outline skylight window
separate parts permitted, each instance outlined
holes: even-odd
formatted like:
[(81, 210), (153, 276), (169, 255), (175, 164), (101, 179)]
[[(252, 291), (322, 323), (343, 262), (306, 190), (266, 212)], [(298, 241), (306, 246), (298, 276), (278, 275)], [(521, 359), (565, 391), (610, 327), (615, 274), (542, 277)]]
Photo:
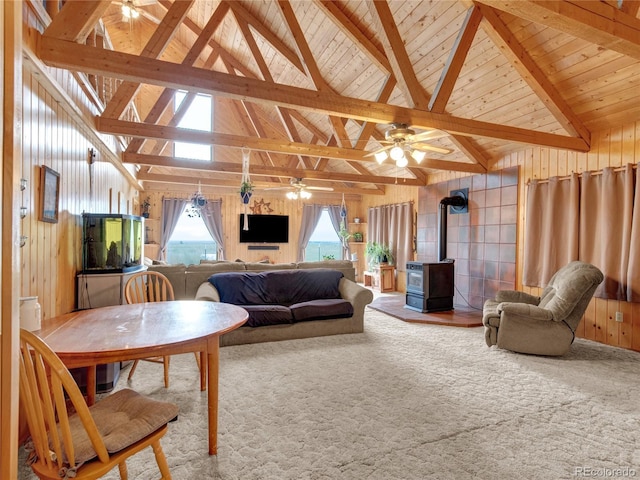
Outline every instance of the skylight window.
[[(213, 104), (211, 95), (197, 94), (188, 108), (186, 112), (178, 124), (178, 128), (206, 131), (212, 131), (213, 117)], [(174, 142), (174, 156), (176, 157), (197, 160), (212, 161), (212, 146), (208, 145), (182, 142)], [(174, 112), (178, 110), (180, 106), (187, 96), (187, 91), (177, 91), (175, 95)]]

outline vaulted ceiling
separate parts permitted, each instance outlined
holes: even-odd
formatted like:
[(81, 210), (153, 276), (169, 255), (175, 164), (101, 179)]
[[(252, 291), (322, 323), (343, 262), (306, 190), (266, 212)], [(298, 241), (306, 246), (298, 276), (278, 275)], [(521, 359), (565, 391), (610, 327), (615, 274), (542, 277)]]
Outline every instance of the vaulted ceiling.
[[(290, 178), (304, 178), (307, 184), (332, 187), (338, 192), (381, 195), (388, 184), (425, 185), (429, 174), (441, 170), (482, 173), (501, 157), (530, 145), (589, 152), (592, 132), (640, 119), (640, 26), (638, 1), (546, 1), (498, 0), (458, 1), (192, 0), (131, 0), (139, 18), (127, 20), (121, 13), (121, 1), (67, 1), (38, 41), (37, 55), (45, 64), (74, 71), (96, 90), (100, 113), (95, 120), (95, 129), (121, 138), (120, 161), (136, 165), (136, 175), (146, 189), (163, 188), (168, 184), (201, 184), (236, 188), (240, 183), (243, 148), (251, 150), (250, 176), (259, 188), (289, 183)], [(385, 133), (392, 123), (406, 124), (417, 132), (438, 131), (424, 142), (442, 151), (428, 151), (426, 160), (400, 168), (387, 158), (381, 165), (369, 154), (385, 145)], [(185, 108), (173, 108), (172, 97), (176, 89), (190, 91), (184, 106), (200, 91), (216, 97), (214, 133), (176, 128)], [(212, 163), (173, 158), (173, 140), (215, 145)]]

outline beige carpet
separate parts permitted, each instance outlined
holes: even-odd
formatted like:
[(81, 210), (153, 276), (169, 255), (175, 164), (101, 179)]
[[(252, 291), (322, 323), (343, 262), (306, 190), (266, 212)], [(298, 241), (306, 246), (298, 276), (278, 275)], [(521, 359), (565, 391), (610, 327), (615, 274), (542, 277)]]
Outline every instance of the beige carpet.
[[(600, 474), (627, 468), (640, 477), (640, 354), (579, 339), (562, 359), (526, 356), (486, 347), (481, 328), (455, 328), (404, 322), (368, 308), (366, 315), (366, 333), (234, 347), (221, 348), (220, 414), (219, 453), (216, 458), (206, 454), (206, 395), (199, 391), (194, 355), (181, 355), (172, 359), (170, 389), (163, 389), (161, 365), (142, 363), (131, 386), (154, 397), (177, 402), (182, 412), (162, 442), (174, 479), (262, 479), (437, 480), (492, 479), (572, 479), (587, 471)], [(130, 479), (158, 479), (150, 449), (129, 462)], [(20, 479), (33, 478), (22, 465)], [(117, 386), (126, 385), (126, 371)], [(104, 478), (118, 479), (117, 471)]]

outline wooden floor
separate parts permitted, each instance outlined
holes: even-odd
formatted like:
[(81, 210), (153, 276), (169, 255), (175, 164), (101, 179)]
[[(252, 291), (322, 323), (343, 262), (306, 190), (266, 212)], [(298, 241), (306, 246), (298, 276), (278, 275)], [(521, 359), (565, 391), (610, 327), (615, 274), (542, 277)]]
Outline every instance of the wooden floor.
[(461, 327), (475, 327), (482, 326), (482, 312), (473, 308), (460, 306), (455, 306), (454, 310), (442, 312), (424, 313), (405, 308), (405, 295), (401, 293), (389, 294), (377, 295), (369, 307), (404, 321), (409, 322)]

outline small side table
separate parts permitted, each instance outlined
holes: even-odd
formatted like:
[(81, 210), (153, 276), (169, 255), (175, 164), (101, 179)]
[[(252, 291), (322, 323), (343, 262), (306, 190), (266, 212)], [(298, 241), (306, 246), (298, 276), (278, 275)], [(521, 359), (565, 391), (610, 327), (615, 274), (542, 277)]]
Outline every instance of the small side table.
[(363, 282), (364, 286), (372, 286), (374, 285), (374, 281), (375, 273), (370, 271), (364, 271), (363, 274)]
[(395, 267), (391, 265), (380, 265), (375, 267), (373, 271), (363, 271), (363, 282), (364, 286), (369, 286), (380, 291), (382, 293), (395, 291)]
[(388, 292), (392, 292), (396, 290), (395, 285), (395, 267), (391, 265), (381, 265), (376, 269), (378, 272), (378, 287), (381, 293)]

